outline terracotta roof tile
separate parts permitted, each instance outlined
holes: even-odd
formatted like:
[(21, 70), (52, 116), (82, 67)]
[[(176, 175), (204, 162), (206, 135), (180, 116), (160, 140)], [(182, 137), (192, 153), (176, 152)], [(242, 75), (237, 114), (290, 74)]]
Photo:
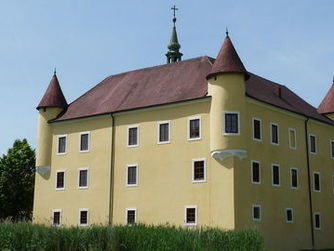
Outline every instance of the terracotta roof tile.
[(318, 112), (322, 114), (334, 113), (334, 85), (332, 85), (328, 91), (325, 97), (322, 101), (318, 108)]

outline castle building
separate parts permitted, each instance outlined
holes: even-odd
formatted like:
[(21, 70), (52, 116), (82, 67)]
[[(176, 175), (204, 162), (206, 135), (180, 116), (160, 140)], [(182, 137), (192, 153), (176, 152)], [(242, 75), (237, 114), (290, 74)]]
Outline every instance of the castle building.
[(318, 109), (310, 105), (285, 86), (263, 78), (247, 71), (237, 53), (228, 34), (216, 59), (205, 56), (182, 61), (174, 20), (174, 24), (166, 64), (127, 72), (108, 77), (71, 103), (67, 103), (55, 73), (37, 109), (39, 114), (33, 222), (58, 226), (79, 226), (144, 223), (149, 224), (168, 224), (187, 227), (211, 226), (226, 229), (256, 229), (264, 238), (266, 247), (272, 250), (290, 250), (334, 247), (334, 87), (331, 87)]

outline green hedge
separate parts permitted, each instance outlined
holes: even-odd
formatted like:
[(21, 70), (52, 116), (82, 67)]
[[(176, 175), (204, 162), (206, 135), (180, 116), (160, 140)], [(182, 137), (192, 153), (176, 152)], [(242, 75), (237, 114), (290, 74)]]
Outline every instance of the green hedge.
[(68, 228), (63, 228), (49, 227), (38, 225), (34, 225), (27, 223), (20, 223), (14, 224), (5, 222), (0, 224), (0, 250), (44, 250), (51, 251), (56, 250), (62, 251), (69, 250), (73, 251), (100, 250), (165, 250), (263, 250), (263, 240), (259, 234), (253, 231), (224, 231), (212, 228), (188, 229), (170, 226), (148, 226), (144, 225), (108, 227), (100, 226), (94, 226), (87, 228), (80, 228), (76, 227)]

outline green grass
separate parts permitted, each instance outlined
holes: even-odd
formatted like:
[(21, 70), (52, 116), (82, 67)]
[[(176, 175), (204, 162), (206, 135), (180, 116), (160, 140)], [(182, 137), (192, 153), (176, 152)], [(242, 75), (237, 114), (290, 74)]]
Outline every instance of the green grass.
[(107, 227), (103, 226), (94, 226), (87, 228), (80, 228), (76, 227), (68, 228), (61, 228), (49, 227), (27, 223), (14, 223), (5, 222), (0, 224), (0, 250), (44, 250), (51, 251), (56, 250), (62, 251), (69, 250), (73, 251), (108, 250), (143, 250), (147, 251), (154, 250), (186, 250), (263, 250), (263, 240), (258, 233), (249, 230), (245, 231), (225, 231), (213, 228), (188, 229), (170, 226), (150, 226), (144, 225)]

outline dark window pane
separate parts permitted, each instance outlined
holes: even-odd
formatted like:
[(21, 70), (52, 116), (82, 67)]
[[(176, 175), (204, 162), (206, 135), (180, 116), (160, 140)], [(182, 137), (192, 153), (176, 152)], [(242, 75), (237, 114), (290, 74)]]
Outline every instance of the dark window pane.
[(79, 175), (79, 187), (87, 187), (88, 183), (87, 180), (88, 182), (88, 170), (80, 170)]
[(128, 210), (127, 213), (127, 223), (130, 224), (134, 224), (135, 222), (135, 210)]
[(310, 150), (312, 153), (316, 153), (316, 143), (315, 136), (311, 135), (310, 138)]
[(262, 123), (258, 120), (253, 120), (254, 125), (253, 123), (254, 137), (256, 139), (261, 139), (261, 124), (259, 123)]
[(253, 208), (253, 217), (254, 219), (258, 219), (259, 220), (261, 216), (260, 213), (261, 215), (260, 208), (261, 207), (256, 206), (254, 207)]
[(225, 113), (225, 133), (238, 133), (238, 114), (232, 113)]
[(318, 173), (314, 173), (314, 188), (316, 191), (320, 191), (320, 175)]
[(64, 172), (57, 172), (57, 177), (56, 188), (64, 188)]
[(59, 137), (58, 140), (58, 153), (65, 153), (66, 151), (66, 137)]
[(60, 225), (60, 212), (54, 212), (53, 217), (53, 225)]
[(314, 218), (315, 222), (314, 225), (315, 223), (315, 228), (318, 228), (319, 230), (320, 226), (320, 215), (319, 214), (315, 214), (315, 220)]
[(260, 168), (259, 163), (255, 162), (253, 162), (252, 165), (252, 181), (254, 182), (258, 182), (256, 183), (260, 182)]
[(80, 224), (83, 225), (88, 224), (88, 212), (86, 211), (80, 211)]
[(80, 149), (80, 151), (87, 151), (88, 149), (88, 143), (89, 135), (87, 134), (81, 134)]
[(271, 135), (272, 137), (272, 143), (278, 144), (278, 129), (277, 125), (272, 124), (271, 127), (272, 131), (271, 129), (272, 135)]
[(278, 185), (280, 184), (279, 175), (279, 166), (273, 166), (273, 183), (274, 185)]
[(167, 123), (162, 123), (164, 124), (159, 124), (159, 142), (164, 142), (169, 141), (169, 124)]
[(332, 141), (331, 144), (331, 157), (334, 158), (334, 141)]
[(291, 169), (291, 184), (293, 188), (297, 188), (298, 184), (298, 174), (296, 169)]
[(196, 208), (187, 208), (186, 211), (186, 223), (196, 223)]
[(136, 128), (129, 128), (128, 134), (129, 133), (128, 141), (128, 145), (137, 145), (137, 135), (138, 137), (137, 132), (138, 128), (134, 127)]
[(191, 120), (190, 121), (190, 138), (199, 138), (200, 136), (200, 120), (198, 119), (193, 119)]
[(293, 219), (292, 210), (291, 209), (287, 209), (286, 212), (286, 218), (288, 222), (291, 222)]
[(204, 180), (205, 177), (204, 172), (204, 161), (195, 161), (194, 164), (194, 180)]
[(137, 167), (135, 166), (129, 166), (128, 169), (128, 183), (129, 185), (134, 184), (138, 183), (137, 182)]

